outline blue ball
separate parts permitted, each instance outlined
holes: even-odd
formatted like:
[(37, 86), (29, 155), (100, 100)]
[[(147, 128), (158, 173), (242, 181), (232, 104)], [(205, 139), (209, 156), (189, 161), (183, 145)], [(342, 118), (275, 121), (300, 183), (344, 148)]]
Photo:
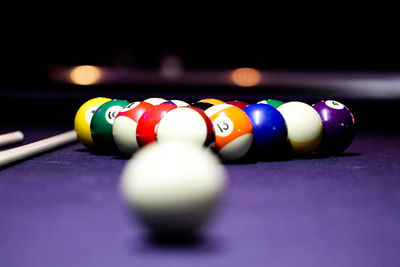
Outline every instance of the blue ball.
[(274, 156), (269, 153), (278, 153), (286, 148), (288, 135), (287, 130), (286, 124), (284, 118), (278, 110), (272, 106), (263, 104), (251, 104), (243, 109), (251, 121), (253, 128), (253, 148), (256, 152), (260, 152), (267, 153), (271, 156)]

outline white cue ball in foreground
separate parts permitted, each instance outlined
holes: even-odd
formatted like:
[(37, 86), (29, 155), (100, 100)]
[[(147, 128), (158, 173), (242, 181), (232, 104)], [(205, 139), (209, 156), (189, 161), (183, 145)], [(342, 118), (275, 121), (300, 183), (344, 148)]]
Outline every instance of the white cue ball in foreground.
[(152, 143), (139, 150), (126, 165), (121, 178), (121, 186), (122, 196), (140, 220), (151, 230), (158, 233), (177, 233), (181, 234), (192, 233), (198, 230), (208, 222), (220, 199), (227, 180), (227, 174), (216, 155), (208, 150), (190, 142), (182, 142), (173, 141), (161, 143)]
[(317, 111), (309, 105), (305, 103), (296, 101), (292, 101), (283, 104), (277, 108), (284, 118), (287, 126), (288, 134), (288, 139), (293, 151), (299, 154), (306, 153), (310, 153), (314, 151), (318, 146), (321, 140), (322, 136), (322, 122), (320, 117)]

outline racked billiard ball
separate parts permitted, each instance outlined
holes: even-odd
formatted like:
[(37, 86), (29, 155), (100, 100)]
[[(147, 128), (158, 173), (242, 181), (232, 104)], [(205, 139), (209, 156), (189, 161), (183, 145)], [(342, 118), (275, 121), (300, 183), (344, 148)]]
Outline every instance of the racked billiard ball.
[(272, 106), (276, 108), (277, 108), (281, 105), (285, 103), (279, 100), (273, 99), (268, 99), (266, 100), (262, 100), (256, 103), (261, 104), (267, 104)]
[(215, 133), (215, 149), (223, 161), (230, 161), (237, 160), (245, 156), (251, 146), (253, 138), (253, 131), (251, 121), (243, 110), (235, 106), (227, 104), (219, 104), (209, 108), (205, 111), (206, 115), (210, 118), (213, 124)]
[(173, 104), (179, 107), (183, 107), (188, 106), (190, 105), (186, 102), (181, 100), (173, 99), (174, 100), (169, 100), (165, 102), (162, 103), (168, 103)]
[(203, 99), (197, 102), (204, 103), (209, 103), (213, 105), (224, 104), (225, 102), (221, 100), (213, 98), (205, 98), (207, 99)]
[(115, 118), (121, 109), (129, 104), (129, 102), (124, 100), (114, 99), (103, 104), (96, 110), (91, 121), (90, 126), (91, 133), (94, 143), (96, 150), (104, 152), (115, 152), (117, 149), (114, 140), (112, 132), (112, 128)]
[(163, 103), (150, 108), (142, 115), (138, 121), (136, 131), (136, 136), (139, 147), (142, 147), (157, 140), (157, 131), (158, 125), (161, 119), (171, 110), (177, 108), (177, 106), (173, 104), (167, 103)]
[(193, 103), (189, 106), (195, 107), (204, 111), (209, 108), (213, 106), (213, 104), (204, 102), (196, 102), (194, 103)]
[(142, 101), (148, 103), (149, 103), (155, 106), (167, 101), (166, 99), (157, 97), (152, 97), (148, 98)]
[(244, 111), (251, 121), (253, 128), (253, 138), (252, 151), (260, 155), (271, 158), (278, 153), (285, 147), (287, 143), (287, 139), (288, 135), (285, 121), (281, 113), (277, 109), (272, 106), (263, 104), (252, 104), (242, 109)]
[(111, 100), (110, 98), (101, 97), (97, 97), (89, 100), (84, 103), (78, 110), (75, 117), (74, 122), (74, 128), (77, 134), (78, 139), (85, 147), (89, 148), (93, 148), (94, 144), (91, 134), (90, 129), (90, 125), (93, 115), (99, 106)]
[(235, 100), (233, 101), (229, 101), (225, 103), (228, 104), (238, 107), (242, 109), (249, 105), (249, 103), (243, 101)]
[(331, 155), (340, 154), (348, 148), (352, 142), (355, 134), (355, 122), (354, 117), (350, 110), (346, 106), (339, 102), (334, 100), (323, 100), (313, 105), (313, 107), (319, 114), (322, 120), (323, 130), (323, 134), (321, 142), (317, 150), (318, 153), (327, 155)]
[(178, 108), (168, 111), (160, 121), (157, 128), (157, 141), (160, 142), (170, 141), (174, 140), (192, 142), (201, 146), (205, 146), (207, 147), (211, 145), (215, 142), (215, 137), (213, 125), (211, 121), (203, 111), (194, 107), (178, 107)]
[(279, 106), (277, 110), (281, 113), (285, 120), (288, 132), (288, 139), (291, 147), (294, 153), (299, 154), (307, 154), (315, 151), (320, 143), (322, 136), (322, 122), (320, 117), (318, 113), (314, 108), (307, 104), (302, 102), (296, 101), (291, 101), (293, 102), (288, 102)]
[(114, 123), (112, 127), (112, 132), (116, 145), (120, 151), (124, 154), (129, 156), (135, 152), (139, 148), (136, 137), (137, 122), (144, 113), (154, 105), (146, 102), (138, 101), (137, 102), (133, 102), (124, 107), (118, 114), (115, 119)]

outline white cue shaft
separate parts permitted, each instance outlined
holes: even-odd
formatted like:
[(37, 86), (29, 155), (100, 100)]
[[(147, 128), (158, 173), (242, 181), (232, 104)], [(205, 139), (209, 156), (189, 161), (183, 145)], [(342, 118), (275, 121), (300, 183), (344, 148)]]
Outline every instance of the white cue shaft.
[(16, 132), (12, 132), (0, 135), (0, 147), (16, 143), (23, 141), (24, 137), (23, 133), (19, 131), (14, 131)]
[(11, 163), (20, 160), (48, 151), (67, 144), (77, 141), (76, 131), (72, 130), (67, 132), (32, 143), (14, 148), (3, 151), (0, 152), (0, 167)]

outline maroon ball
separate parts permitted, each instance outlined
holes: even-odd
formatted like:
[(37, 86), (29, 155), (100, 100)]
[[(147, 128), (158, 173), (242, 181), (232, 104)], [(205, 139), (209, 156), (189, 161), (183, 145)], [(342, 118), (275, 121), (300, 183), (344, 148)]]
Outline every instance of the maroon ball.
[(232, 101), (229, 101), (225, 103), (228, 104), (238, 107), (242, 109), (248, 106), (249, 104), (247, 102), (236, 100)]
[(354, 117), (350, 110), (346, 106), (339, 102), (334, 100), (323, 100), (313, 105), (313, 107), (319, 114), (322, 120), (323, 130), (323, 136), (320, 144), (317, 150), (318, 153), (328, 155), (333, 155), (340, 154), (348, 148), (352, 142), (354, 138), (355, 130), (355, 122)]

